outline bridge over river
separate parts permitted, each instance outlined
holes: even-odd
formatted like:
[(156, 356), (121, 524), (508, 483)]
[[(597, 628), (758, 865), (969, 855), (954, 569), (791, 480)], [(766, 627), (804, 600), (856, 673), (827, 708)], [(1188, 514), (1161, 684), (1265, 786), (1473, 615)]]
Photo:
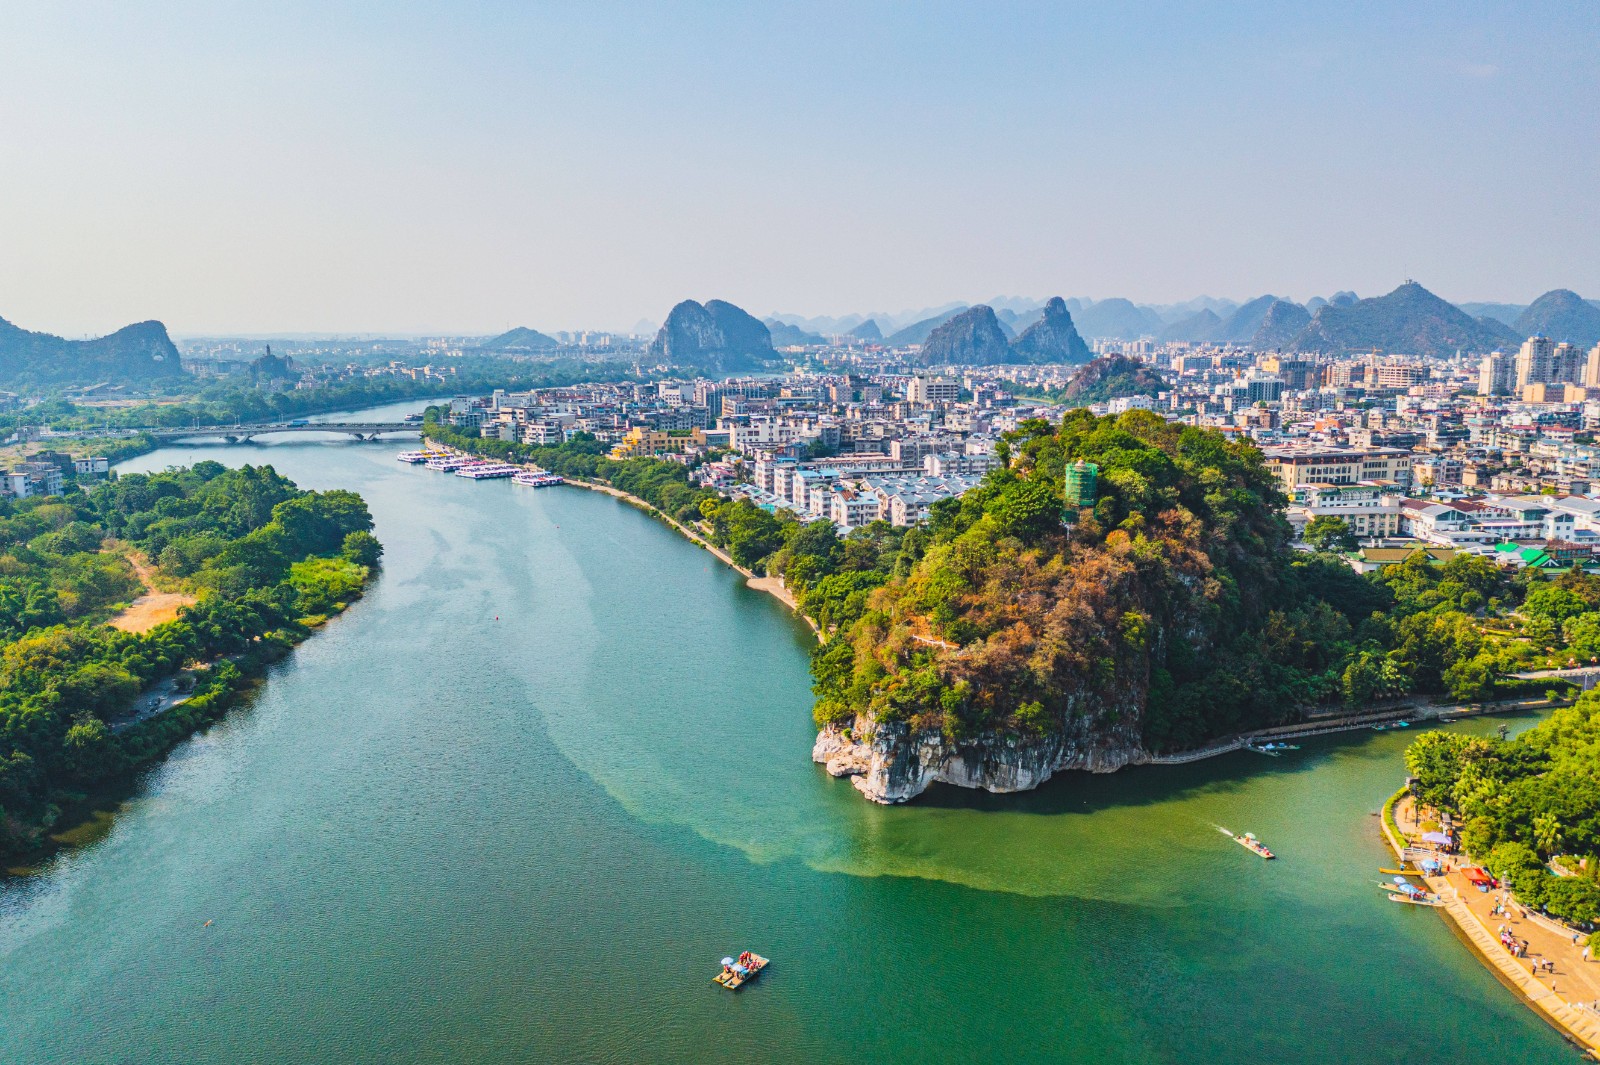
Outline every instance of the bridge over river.
[(287, 422), (240, 424), (234, 425), (148, 428), (139, 430), (161, 441), (171, 441), (189, 439), (212, 439), (235, 443), (247, 442), (257, 437), (276, 434), (321, 432), (348, 435), (360, 440), (369, 440), (386, 435), (400, 433), (421, 433), (420, 423), (410, 422), (314, 422), (298, 420)]

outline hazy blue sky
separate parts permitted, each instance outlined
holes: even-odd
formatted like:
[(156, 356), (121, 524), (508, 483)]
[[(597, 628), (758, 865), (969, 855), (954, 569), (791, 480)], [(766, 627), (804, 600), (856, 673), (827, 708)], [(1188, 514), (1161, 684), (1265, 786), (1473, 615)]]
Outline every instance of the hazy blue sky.
[(1600, 298), (1600, 2), (1510, 3), (841, 3), (613, 4), (43, 3), (9, 0), (0, 5), (0, 315), (24, 326), (81, 335), (156, 316), (177, 332), (302, 330), (493, 331), (513, 325), (626, 327), (685, 298), (728, 298), (755, 312), (845, 313), (1019, 294), (1176, 301), (1197, 295), (1380, 293), (1410, 274), (1447, 298), (1525, 300), (1558, 285)]

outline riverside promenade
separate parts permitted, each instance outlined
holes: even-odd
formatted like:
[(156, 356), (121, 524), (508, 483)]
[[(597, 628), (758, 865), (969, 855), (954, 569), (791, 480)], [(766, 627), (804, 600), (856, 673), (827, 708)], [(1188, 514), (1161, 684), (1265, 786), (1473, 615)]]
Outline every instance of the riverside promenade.
[[(1444, 903), (1440, 909), (1455, 923), (1457, 930), (1495, 975), (1590, 1056), (1600, 1060), (1600, 961), (1584, 960), (1581, 944), (1574, 944), (1570, 929), (1509, 902), (1507, 914), (1496, 916), (1490, 911), (1507, 896), (1502, 892), (1480, 892), (1470, 884), (1453, 863), (1449, 875), (1421, 878)], [(1422, 833), (1412, 801), (1408, 795), (1395, 805), (1394, 817), (1401, 836), (1385, 821), (1383, 829), (1387, 841), (1404, 864), (1408, 859), (1410, 838)], [(1501, 943), (1498, 934), (1502, 927), (1529, 946), (1523, 959), (1517, 957)], [(1537, 963), (1553, 962), (1553, 971), (1534, 972)]]
[(1456, 720), (1465, 717), (1527, 709), (1540, 709), (1563, 704), (1540, 699), (1490, 703), (1453, 704), (1433, 706), (1407, 701), (1390, 706), (1351, 713), (1319, 715), (1297, 724), (1236, 734), (1199, 748), (1149, 757), (1147, 764), (1166, 765), (1185, 764), (1248, 748), (1259, 743), (1282, 742), (1293, 739), (1392, 725), (1402, 721), (1412, 724), (1428, 721)]

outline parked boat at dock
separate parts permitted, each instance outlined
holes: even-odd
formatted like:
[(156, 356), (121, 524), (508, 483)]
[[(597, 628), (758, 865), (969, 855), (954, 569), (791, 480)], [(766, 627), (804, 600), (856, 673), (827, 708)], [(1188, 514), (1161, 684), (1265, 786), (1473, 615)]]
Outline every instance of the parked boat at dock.
[(460, 468), (454, 471), (456, 476), (477, 480), (486, 479), (509, 478), (518, 473), (520, 468), (512, 464), (492, 463), (474, 463)]
[(538, 488), (564, 484), (564, 478), (541, 470), (523, 470), (512, 477), (512, 482), (519, 485)]

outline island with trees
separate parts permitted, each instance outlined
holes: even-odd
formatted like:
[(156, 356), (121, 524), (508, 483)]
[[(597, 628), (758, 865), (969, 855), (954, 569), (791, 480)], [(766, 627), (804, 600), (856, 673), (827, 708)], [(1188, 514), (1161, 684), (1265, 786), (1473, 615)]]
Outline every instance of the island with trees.
[[(0, 857), (36, 851), (74, 810), (157, 758), (234, 703), (260, 671), (361, 594), (383, 554), (366, 503), (352, 491), (304, 492), (270, 467), (227, 468), (209, 461), (157, 474), (127, 474), (84, 493), (0, 501)], [(149, 625), (127, 623), (129, 602), (149, 591), (148, 582), (185, 603), (172, 619)]]

